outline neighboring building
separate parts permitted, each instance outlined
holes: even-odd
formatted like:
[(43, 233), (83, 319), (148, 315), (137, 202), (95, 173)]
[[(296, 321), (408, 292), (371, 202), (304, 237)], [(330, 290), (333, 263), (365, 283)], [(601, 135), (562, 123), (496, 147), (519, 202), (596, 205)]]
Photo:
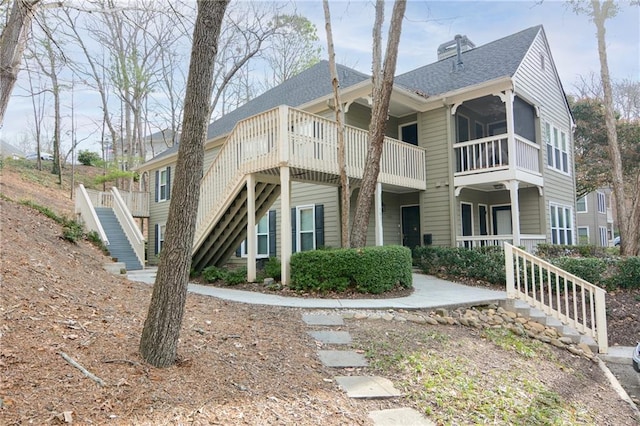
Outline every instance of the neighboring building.
[[(572, 132), (573, 120), (542, 26), (536, 26), (476, 48), (465, 36), (440, 46), (440, 60), (396, 77), (390, 103), (387, 134), (368, 240), (369, 244), (435, 245), (468, 247), (499, 244), (506, 241), (534, 250), (538, 243), (575, 244), (575, 181)], [(193, 268), (225, 264), (234, 253), (256, 257), (279, 256), (283, 261), (283, 272), (286, 277), (290, 252), (340, 244), (340, 203), (336, 137), (330, 76), (327, 61), (323, 61), (217, 120), (209, 127), (205, 149), (205, 164), (193, 257)], [(365, 158), (370, 114), (371, 77), (344, 66), (337, 66), (345, 108), (348, 174), (355, 189), (351, 199), (354, 206)], [(148, 259), (153, 265), (163, 244), (177, 150), (176, 145), (137, 168), (151, 189), (150, 197)], [(256, 227), (244, 245), (246, 229)], [(253, 276), (254, 262), (249, 262), (249, 277)]]
[(601, 188), (578, 199), (576, 204), (577, 222), (578, 244), (588, 244), (603, 247), (608, 247), (611, 243), (614, 237), (614, 221), (612, 209), (612, 190), (609, 188)]

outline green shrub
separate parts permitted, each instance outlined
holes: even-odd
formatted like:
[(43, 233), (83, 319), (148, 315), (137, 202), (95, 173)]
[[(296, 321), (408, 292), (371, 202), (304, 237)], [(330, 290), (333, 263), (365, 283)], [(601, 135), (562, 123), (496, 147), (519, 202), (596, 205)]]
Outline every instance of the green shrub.
[(548, 259), (573, 256), (574, 257), (600, 257), (604, 255), (605, 251), (603, 248), (592, 245), (576, 245), (578, 246), (570, 245), (546, 244), (538, 244), (536, 255), (543, 258)]
[(95, 166), (98, 162), (101, 159), (99, 154), (88, 150), (81, 150), (78, 155), (78, 161), (82, 164), (86, 166)]
[(38, 204), (30, 200), (20, 200), (20, 204), (27, 206), (34, 209), (38, 211), (49, 218), (60, 224), (64, 225), (66, 219), (58, 215), (49, 208)]
[(82, 225), (75, 221), (67, 220), (63, 226), (63, 238), (68, 241), (76, 244), (78, 240), (82, 239), (83, 235), (83, 230)]
[(575, 257), (560, 257), (551, 260), (553, 264), (566, 271), (595, 285), (603, 287), (606, 285), (604, 277), (605, 277), (607, 269), (607, 262), (603, 259), (592, 257), (581, 258)]
[(478, 247), (473, 249), (429, 246), (414, 248), (413, 256), (414, 264), (427, 274), (469, 278), (481, 280), (495, 284), (504, 284), (506, 280), (504, 253), (501, 247), (495, 246)]
[(247, 282), (247, 272), (246, 267), (241, 267), (234, 269), (228, 270), (223, 278), (224, 282), (229, 285), (236, 285)]
[(332, 291), (342, 292), (348, 289), (353, 289), (359, 292), (377, 294), (390, 290), (399, 285), (408, 288), (412, 286), (411, 265), (411, 253), (408, 248), (397, 246), (382, 246), (357, 249), (318, 250), (296, 253), (291, 257), (291, 287), (296, 290), (306, 291), (310, 290), (323, 292)]
[(264, 266), (264, 274), (266, 279), (268, 277), (278, 281), (281, 280), (281, 263), (279, 259), (275, 257), (270, 257), (267, 261)]
[(104, 243), (97, 232), (95, 231), (91, 231), (87, 233), (86, 234), (86, 239), (91, 243), (98, 248), (105, 254), (109, 251), (108, 250)]
[(226, 277), (226, 271), (220, 268), (214, 266), (210, 266), (203, 269), (201, 274), (204, 279), (209, 283), (214, 282), (220, 280), (224, 280)]
[(629, 257), (618, 260), (615, 266), (615, 273), (611, 276), (607, 282), (609, 288), (635, 289), (640, 288), (640, 257)]

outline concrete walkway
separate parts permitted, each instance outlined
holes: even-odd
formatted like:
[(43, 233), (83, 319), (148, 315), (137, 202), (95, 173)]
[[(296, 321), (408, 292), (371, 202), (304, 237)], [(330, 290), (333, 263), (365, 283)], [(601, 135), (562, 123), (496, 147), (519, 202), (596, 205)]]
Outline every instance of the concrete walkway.
[[(414, 291), (410, 296), (388, 299), (329, 299), (290, 297), (239, 290), (194, 284), (189, 285), (190, 292), (214, 297), (230, 301), (252, 304), (304, 308), (340, 308), (363, 309), (417, 309), (484, 304), (495, 303), (506, 298), (506, 292), (467, 286), (440, 279), (432, 276), (417, 274), (413, 274), (413, 281)], [(141, 271), (130, 271), (127, 275), (128, 279), (152, 284), (155, 280), (156, 269), (149, 268)]]

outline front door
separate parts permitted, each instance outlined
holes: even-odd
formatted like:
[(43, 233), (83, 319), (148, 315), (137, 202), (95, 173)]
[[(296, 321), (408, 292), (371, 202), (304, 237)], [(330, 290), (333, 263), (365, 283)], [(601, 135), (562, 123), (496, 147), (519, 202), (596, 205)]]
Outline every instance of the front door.
[(493, 226), (493, 235), (511, 235), (513, 231), (511, 217), (511, 206), (492, 206)]
[(401, 206), (402, 216), (402, 245), (412, 249), (420, 245), (420, 215), (419, 206)]

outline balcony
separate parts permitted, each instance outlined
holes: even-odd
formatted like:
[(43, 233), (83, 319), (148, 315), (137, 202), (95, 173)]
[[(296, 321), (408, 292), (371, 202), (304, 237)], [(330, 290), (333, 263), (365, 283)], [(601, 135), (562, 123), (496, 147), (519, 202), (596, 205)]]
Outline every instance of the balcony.
[(458, 143), (454, 143), (455, 159), (454, 183), (456, 187), (496, 183), (515, 179), (520, 181), (539, 186), (543, 185), (540, 161), (540, 146), (516, 134), (511, 145), (508, 132), (503, 134)]

